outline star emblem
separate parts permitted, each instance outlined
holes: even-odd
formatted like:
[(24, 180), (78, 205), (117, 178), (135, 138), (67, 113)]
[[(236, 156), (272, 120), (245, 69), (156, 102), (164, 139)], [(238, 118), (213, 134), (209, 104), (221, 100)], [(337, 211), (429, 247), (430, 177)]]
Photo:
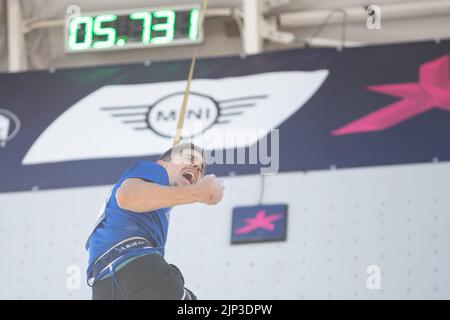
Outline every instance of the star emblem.
[(251, 232), (257, 229), (264, 229), (270, 231), (274, 231), (275, 227), (274, 222), (281, 219), (283, 216), (279, 214), (266, 215), (266, 211), (262, 210), (258, 212), (254, 218), (248, 218), (244, 219), (247, 224), (240, 228), (235, 231), (235, 234), (246, 234)]
[(435, 108), (443, 110), (450, 111), (450, 99), (449, 54), (428, 62), (421, 65), (419, 71), (419, 78), (418, 82), (412, 83), (405, 83), (369, 86), (369, 90), (402, 98), (402, 99), (383, 108), (354, 121), (332, 132), (332, 135), (344, 135), (364, 132), (381, 131), (390, 128), (403, 122), (413, 117)]

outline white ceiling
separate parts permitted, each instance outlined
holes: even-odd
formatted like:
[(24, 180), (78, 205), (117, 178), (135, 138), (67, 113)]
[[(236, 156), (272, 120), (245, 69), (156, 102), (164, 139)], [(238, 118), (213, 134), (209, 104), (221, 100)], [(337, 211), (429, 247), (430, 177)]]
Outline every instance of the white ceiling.
[[(66, 9), (71, 5), (75, 5), (79, 6), (81, 10), (87, 12), (91, 11), (114, 10), (130, 8), (142, 8), (158, 6), (167, 6), (184, 4), (189, 3), (195, 3), (200, 1), (160, 0), (125, 0), (103, 0), (99, 1), (87, 0), (22, 0), (22, 7), (26, 18), (60, 18), (65, 16)], [(218, 7), (240, 5), (241, 0), (229, 0), (225, 1), (221, 0), (209, 0), (209, 7), (212, 8)]]
[[(31, 69), (71, 67), (132, 62), (149, 60), (189, 58), (192, 54), (192, 47), (166, 48), (144, 49), (102, 53), (90, 53), (75, 55), (69, 55), (64, 52), (63, 33), (61, 28), (51, 28), (34, 31), (27, 36), (28, 60)], [(428, 40), (436, 38), (445, 39), (450, 38), (450, 15), (430, 16), (425, 16), (406, 19), (393, 19), (384, 21), (382, 30), (368, 31), (364, 23), (356, 24), (349, 24), (347, 31), (347, 41), (355, 43), (364, 44), (378, 44)], [(24, 19), (41, 20), (62, 19), (66, 14), (67, 7), (75, 4), (84, 12), (122, 9), (129, 8), (142, 8), (152, 6), (165, 6), (201, 2), (201, 0), (92, 0), (21, 0)], [(239, 38), (228, 36), (226, 30), (226, 19), (208, 19), (205, 30), (206, 34), (205, 42), (200, 49), (200, 56), (211, 56), (237, 54), (241, 51), (241, 42)], [(363, 7), (370, 3), (381, 5), (387, 3), (416, 2), (421, 0), (291, 0), (291, 4), (275, 9), (271, 13), (289, 12), (302, 10), (329, 9), (358, 6)], [(0, 71), (6, 71), (7, 63), (5, 4), (6, 0), (0, 0)], [(324, 28), (320, 35), (321, 38), (339, 42), (341, 34), (340, 25), (329, 25)], [(209, 0), (209, 8), (220, 8), (234, 6), (240, 6), (243, 0)], [(316, 27), (288, 29), (300, 39), (310, 36), (314, 31)], [(270, 42), (265, 44), (265, 50), (281, 49), (298, 45), (282, 45)], [(425, 4), (428, 0), (422, 0)]]
[[(135, 8), (154, 6), (161, 6), (176, 5), (200, 2), (199, 0), (154, 0), (150, 1), (146, 0), (104, 0), (100, 1), (86, 0), (22, 0), (22, 5), (24, 12), (25, 18), (60, 18), (64, 16), (67, 7), (71, 5), (78, 5), (82, 11), (95, 11), (112, 9)], [(279, 8), (274, 12), (287, 12), (295, 10), (305, 10), (329, 8), (335, 8), (351, 6), (365, 6), (371, 3), (369, 0), (291, 0), (291, 4)], [(208, 7), (213, 8), (236, 6), (240, 6), (243, 0), (208, 0)], [(379, 0), (375, 2), (378, 4), (393, 2), (407, 2), (410, 0)]]

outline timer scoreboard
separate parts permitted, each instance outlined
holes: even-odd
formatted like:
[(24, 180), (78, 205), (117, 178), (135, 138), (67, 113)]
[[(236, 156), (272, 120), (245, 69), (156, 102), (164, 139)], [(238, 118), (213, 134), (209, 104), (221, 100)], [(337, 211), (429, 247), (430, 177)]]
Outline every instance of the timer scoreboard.
[(104, 13), (100, 14), (88, 13), (67, 17), (65, 25), (65, 47), (67, 52), (80, 52), (139, 48), (153, 46), (165, 46), (195, 44), (203, 41), (203, 33), (200, 27), (200, 5), (191, 5), (182, 7), (170, 8), (146, 9), (122, 11), (113, 13)]

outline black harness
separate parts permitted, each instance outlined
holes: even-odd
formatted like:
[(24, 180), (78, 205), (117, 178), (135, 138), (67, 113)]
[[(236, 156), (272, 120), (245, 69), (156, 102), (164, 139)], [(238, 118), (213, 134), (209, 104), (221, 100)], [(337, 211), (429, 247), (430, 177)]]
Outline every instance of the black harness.
[(88, 282), (91, 286), (98, 280), (113, 270), (112, 269), (114, 262), (121, 258), (127, 250), (131, 249), (146, 248), (153, 248), (155, 247), (152, 242), (147, 239), (140, 237), (134, 237), (122, 241), (111, 248), (98, 258), (94, 264), (88, 276)]

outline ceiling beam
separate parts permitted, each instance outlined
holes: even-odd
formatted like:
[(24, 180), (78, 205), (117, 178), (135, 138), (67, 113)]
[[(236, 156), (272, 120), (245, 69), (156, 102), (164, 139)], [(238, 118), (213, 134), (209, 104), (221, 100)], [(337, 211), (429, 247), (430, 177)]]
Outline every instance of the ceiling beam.
[(8, 56), (9, 72), (15, 72), (26, 71), (28, 67), (25, 40), (23, 31), (22, 14), (21, 9), (21, 5), (19, 0), (7, 0), (6, 4), (7, 12), (7, 24), (8, 46)]
[[(381, 19), (395, 19), (419, 17), (429, 16), (446, 15), (450, 14), (450, 1), (446, 0), (430, 0), (426, 1), (407, 1), (391, 3), (383, 3), (378, 5), (381, 11)], [(332, 9), (321, 9), (319, 10), (310, 10), (282, 13), (278, 14), (281, 27), (290, 28), (316, 26), (322, 24), (329, 14)], [(365, 22), (368, 17), (366, 7), (361, 5), (341, 8), (347, 13), (348, 23)], [(334, 15), (328, 22), (328, 24), (336, 24), (342, 22), (342, 16), (338, 15)]]

